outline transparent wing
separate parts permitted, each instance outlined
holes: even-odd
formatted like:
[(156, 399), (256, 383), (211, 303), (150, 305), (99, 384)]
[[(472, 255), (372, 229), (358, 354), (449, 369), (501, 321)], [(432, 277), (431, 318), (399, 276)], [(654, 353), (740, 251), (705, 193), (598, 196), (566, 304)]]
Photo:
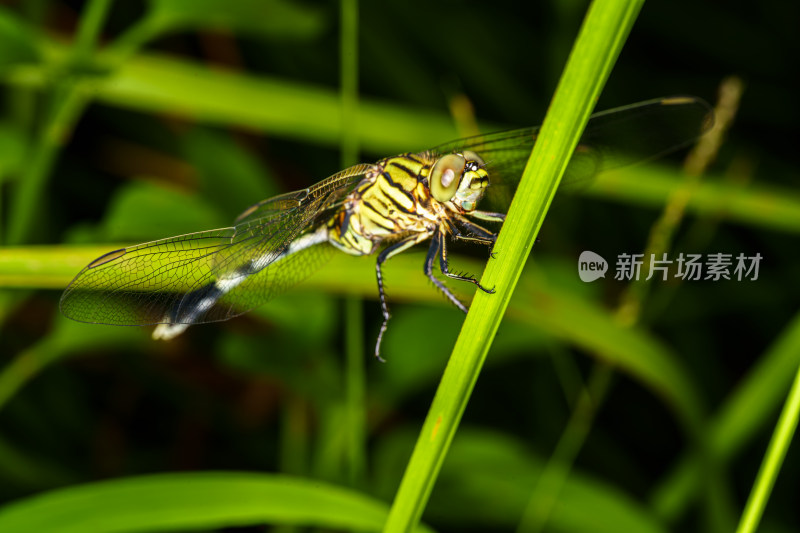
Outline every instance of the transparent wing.
[(165, 323), (169, 314), (185, 305), (192, 295), (218, 281), (248, 271), (253, 272), (190, 323), (199, 323), (224, 320), (245, 312), (264, 303), (306, 277), (328, 257), (328, 245), (313, 246), (291, 255), (284, 255), (291, 243), (326, 219), (373, 166), (359, 165), (336, 174), (307, 189), (274, 197), (253, 206), (244, 212), (232, 227), (173, 237), (113, 251), (93, 261), (78, 274), (62, 295), (60, 307), (64, 315), (77, 321), (121, 325), (143, 325)]
[(375, 166), (371, 164), (360, 164), (345, 169), (306, 189), (285, 194), (261, 201), (253, 205), (240, 214), (235, 221), (236, 228), (267, 223), (277, 215), (285, 214), (287, 210), (293, 208), (298, 200), (312, 202), (316, 200), (329, 200), (328, 204), (333, 205), (334, 201), (344, 198), (350, 191), (351, 186), (359, 181), (361, 177), (375, 170)]
[(215, 308), (226, 312), (223, 320), (243, 313), (259, 306), (291, 288), (306, 278), (321, 267), (331, 256), (335, 248), (327, 243), (322, 243), (281, 258), (258, 272), (248, 277), (235, 289), (225, 294), (217, 303)]
[[(708, 130), (713, 123), (713, 114), (709, 105), (700, 98), (681, 96), (651, 100), (598, 113), (591, 116), (562, 180), (562, 184), (574, 183), (589, 179), (601, 172), (627, 165), (656, 158), (689, 144)], [(442, 145), (430, 151), (434, 156), (467, 150), (474, 151), (484, 159), (493, 185), (498, 184), (514, 185), (518, 182), (539, 133), (540, 127), (533, 127), (468, 138)]]
[(123, 325), (142, 324), (156, 324), (162, 322), (168, 311), (187, 293), (214, 279), (214, 256), (220, 251), (230, 248), (235, 232), (234, 228), (220, 229), (174, 237), (117, 250), (100, 257), (83, 269), (69, 285), (62, 296), (60, 305), (62, 313), (69, 318), (83, 322)]
[[(215, 273), (217, 277), (223, 277), (256, 260), (261, 265), (269, 265), (286, 251), (291, 243), (303, 233), (314, 228), (333, 213), (340, 206), (344, 199), (361, 180), (364, 175), (374, 170), (374, 165), (362, 164), (346, 169), (322, 181), (307, 189), (278, 196), (258, 203), (245, 210), (236, 220), (234, 240), (235, 245), (216, 253)], [(282, 260), (276, 268), (288, 268), (281, 265), (289, 264)], [(276, 295), (267, 290), (268, 299)], [(248, 309), (267, 301), (263, 300)]]

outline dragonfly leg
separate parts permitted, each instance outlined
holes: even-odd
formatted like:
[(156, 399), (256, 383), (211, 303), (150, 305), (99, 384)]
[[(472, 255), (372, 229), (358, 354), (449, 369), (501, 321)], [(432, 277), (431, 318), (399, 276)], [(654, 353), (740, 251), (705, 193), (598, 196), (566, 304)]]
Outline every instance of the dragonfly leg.
[(380, 329), (375, 349), (375, 357), (382, 362), (386, 362), (380, 355), (380, 348), (383, 336), (388, 326), (388, 322), (391, 317), (386, 300), (381, 267), (385, 261), (397, 254), (430, 237), (430, 233), (419, 233), (397, 242), (391, 245), (385, 249), (378, 255), (376, 263), (376, 271), (380, 303), (383, 316), (383, 322)]
[(506, 215), (502, 213), (489, 212), (483, 211), (475, 210), (471, 212), (468, 215), (481, 220), (493, 222), (505, 222)]
[[(437, 232), (433, 237), (426, 259), (424, 269), (426, 275), (443, 294), (457, 307), (466, 314), (468, 310), (460, 300), (445, 286), (443, 282), (436, 278), (433, 274), (433, 266), (437, 257), (440, 252), (444, 253), (444, 237), (441, 232)], [(445, 269), (442, 272), (449, 276)]]
[[(464, 273), (460, 274), (451, 273), (448, 266), (446, 241), (443, 234), (437, 234), (440, 240), (439, 245), (441, 247), (440, 260), (440, 269), (444, 275), (452, 279), (469, 282), (475, 284), (478, 288), (484, 292), (491, 294), (496, 291), (493, 289), (488, 289), (482, 286), (478, 280), (474, 276), (468, 275)], [(494, 243), (494, 234), (489, 234), (493, 238), (489, 239), (481, 239), (477, 242), (487, 243)], [(428, 256), (431, 262), (434, 258), (430, 258), (430, 251)]]
[[(469, 213), (468, 215), (477, 219), (492, 222), (505, 222), (506, 215), (502, 213), (491, 212), (475, 210)], [(491, 258), (495, 258), (493, 248), (497, 235), (488, 231), (474, 223), (468, 222), (467, 226), (479, 228), (485, 232), (491, 233), (491, 244), (489, 244), (489, 253)]]
[[(456, 239), (486, 245), (489, 250), (489, 254), (491, 258), (496, 258), (492, 250), (498, 234), (493, 233), (486, 229), (463, 218), (459, 218), (457, 223), (463, 227), (460, 230), (455, 224), (451, 225), (452, 234)], [(470, 234), (464, 234), (464, 229)]]
[(453, 226), (453, 234), (457, 239), (482, 244), (489, 246), (493, 245), (496, 240), (496, 234), (462, 217), (456, 222), (465, 230), (469, 232), (469, 234), (465, 234), (459, 229)]

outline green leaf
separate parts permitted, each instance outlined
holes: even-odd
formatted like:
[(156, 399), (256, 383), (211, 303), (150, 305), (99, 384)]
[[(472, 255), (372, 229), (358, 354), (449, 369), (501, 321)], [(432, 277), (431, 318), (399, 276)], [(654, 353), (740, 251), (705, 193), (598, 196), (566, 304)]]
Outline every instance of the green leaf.
[(280, 193), (274, 179), (266, 171), (252, 153), (246, 150), (229, 134), (201, 127), (197, 127), (190, 130), (182, 139), (187, 159), (194, 167), (199, 178), (201, 191), (204, 197), (229, 217), (230, 224), (238, 214), (254, 203)]
[[(107, 79), (93, 88), (98, 101), (125, 109), (189, 117), (199, 122), (211, 124), (236, 125), (270, 132), (276, 135), (337, 146), (345, 128), (341, 118), (340, 96), (334, 89), (273, 77), (248, 75), (216, 69), (160, 55), (147, 54), (133, 57), (111, 73)], [(363, 149), (383, 155), (410, 150), (423, 150), (456, 137), (458, 133), (448, 113), (361, 98), (357, 113), (359, 143)], [(10, 83), (23, 87), (44, 87), (48, 81), (46, 70), (25, 67), (12, 71), (7, 77)], [(499, 128), (489, 125), (488, 130)]]
[(0, 69), (14, 64), (27, 63), (34, 63), (40, 61), (40, 54), (37, 45), (36, 35), (24, 22), (5, 8), (0, 6)]
[(0, 509), (0, 531), (11, 533), (47, 532), (52, 533), (115, 533), (149, 531), (169, 531), (267, 524), (286, 524), (327, 528), (341, 528), (359, 531), (376, 531), (383, 526), (388, 509), (386, 504), (353, 491), (315, 480), (264, 474), (210, 472), (210, 473), (156, 475), (94, 483), (57, 490), (11, 503)]
[[(711, 175), (699, 184), (692, 186), (687, 209), (695, 213), (739, 222), (752, 226), (791, 232), (800, 232), (800, 194), (794, 189), (781, 189), (751, 184), (743, 186), (730, 180), (724, 182), (720, 177)], [(687, 186), (684, 177), (667, 167), (655, 165), (638, 165), (607, 172), (597, 178), (585, 192), (590, 196), (612, 199), (628, 204), (639, 205), (661, 208), (675, 192)]]
[(317, 7), (279, 0), (151, 0), (149, 16), (164, 30), (205, 29), (219, 29), (253, 35), (282, 38), (307, 39), (320, 35), (325, 25), (324, 13)]
[(132, 182), (120, 190), (112, 202), (103, 224), (103, 239), (113, 241), (145, 241), (187, 233), (229, 226), (232, 221), (223, 216), (216, 207), (192, 194), (146, 182)]
[[(339, 96), (335, 90), (275, 78), (250, 76), (210, 69), (187, 62), (155, 56), (139, 56), (124, 64), (97, 92), (100, 101), (127, 108), (186, 115), (210, 123), (234, 124), (266, 130), (284, 136), (334, 144), (338, 144), (343, 129)], [(399, 145), (409, 149), (411, 142), (419, 143), (418, 149), (425, 149), (455, 136), (455, 129), (450, 118), (444, 113), (410, 109), (406, 107), (361, 99), (358, 111), (359, 141), (364, 149), (395, 151)]]

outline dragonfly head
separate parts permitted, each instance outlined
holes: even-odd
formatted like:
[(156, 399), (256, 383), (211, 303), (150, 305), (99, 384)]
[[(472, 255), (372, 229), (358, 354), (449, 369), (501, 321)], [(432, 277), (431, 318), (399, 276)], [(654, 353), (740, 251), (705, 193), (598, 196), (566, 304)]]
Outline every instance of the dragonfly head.
[(484, 194), (489, 181), (484, 161), (476, 154), (470, 151), (445, 155), (439, 158), (433, 166), (430, 176), (430, 189), (434, 198), (440, 202), (445, 203), (451, 201), (464, 211), (468, 212), (473, 211)]

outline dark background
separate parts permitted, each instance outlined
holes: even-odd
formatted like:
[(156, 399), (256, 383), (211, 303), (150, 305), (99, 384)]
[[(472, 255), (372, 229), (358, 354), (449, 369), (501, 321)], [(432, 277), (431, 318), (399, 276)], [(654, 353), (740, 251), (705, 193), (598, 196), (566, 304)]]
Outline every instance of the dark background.
[[(59, 291), (6, 289), (0, 332), (0, 357), (4, 366), (27, 353), (53, 353), (56, 360), (5, 402), (0, 413), (0, 498), (7, 501), (61, 486), (155, 472), (226, 469), (285, 472), (339, 482), (345, 477), (341, 459), (324, 456), (344, 390), (343, 294), (346, 288), (328, 293), (298, 288), (266, 313), (193, 329), (174, 343), (153, 343), (144, 329), (82, 328), (61, 348), (60, 328), (71, 328), (57, 313)], [(132, 242), (225, 225), (252, 202), (275, 193), (305, 187), (341, 169), (338, 142), (294, 135), (166, 112), (145, 112), (125, 104), (93, 103), (87, 106), (58, 154), (41, 197), (41, 215), (22, 244)], [(775, 190), (782, 196), (797, 198), (798, 42), (799, 5), (773, 0), (760, 2), (646, 2), (596, 108), (600, 110), (671, 94), (693, 94), (714, 103), (722, 79), (737, 75), (745, 85), (740, 108), (707, 180)], [(453, 98), (467, 98), (479, 123), (520, 127), (540, 123), (588, 4), (584, 2), (426, 2), (392, 1), (360, 5), (359, 91), (362, 98), (447, 115)], [(796, 233), (728, 219), (724, 210), (714, 216), (690, 212), (677, 233), (674, 253), (759, 253), (764, 257), (758, 282), (694, 282), (675, 287), (656, 284), (643, 308), (643, 329), (668, 348), (691, 377), (709, 425), (790, 324), (797, 311), (799, 266)], [(464, 417), (464, 433), (514, 442), (538, 465), (551, 456), (575, 405), (576, 384), (592, 375), (600, 358), (548, 328), (535, 330), (510, 318), (502, 329)], [(463, 317), (443, 302), (402, 297), (404, 289), (387, 282), (394, 315), (384, 348), (386, 366), (367, 358), (368, 470), (362, 482), (364, 492), (390, 502)], [(651, 497), (693, 445), (661, 394), (626, 372), (616, 373), (573, 470), (653, 511)], [(249, 76), (264, 76), (339, 90), (339, 6), (333, 2), (304, 2), (298, 6), (316, 21), (306, 34), (202, 23), (157, 35), (143, 50)], [(606, 256), (641, 252), (659, 209), (579, 194), (556, 201), (529, 262), (566, 291), (613, 311), (626, 285), (608, 278), (588, 287), (577, 282), (574, 265), (582, 249)], [(444, 471), (424, 519), (442, 531), (514, 529), (523, 507), (505, 513), (501, 494), (470, 493), (460, 476), (483, 475), (480, 465)], [(2, 91), (4, 146), (20, 140), (24, 153), (1, 170), (4, 229), (45, 113), (46, 92), (28, 91), (6, 77)], [(745, 442), (719, 461), (729, 507), (725, 520), (736, 520), (751, 487), (779, 410), (777, 405), (752, 408), (760, 422), (747, 428)], [(83, 2), (5, 2), (7, 14), (51, 40), (72, 41)], [(765, 514), (763, 531), (791, 531), (800, 527), (796, 509), (798, 461), (791, 449)], [(674, 531), (710, 531), (705, 499), (697, 494), (678, 512), (656, 519)], [(111, 42), (147, 13), (148, 3), (117, 2), (104, 28), (101, 41)], [(375, 294), (363, 303), (363, 336), (369, 353), (380, 322)], [(225, 191), (229, 165), (251, 188)], [(159, 191), (197, 200), (173, 208)], [(412, 137), (394, 152), (427, 148)], [(370, 162), (389, 153), (366, 149), (361, 158)], [(775, 387), (785, 391), (796, 367), (796, 363)], [(661, 162), (677, 172), (683, 153)], [(483, 263), (484, 250), (458, 249)], [(496, 443), (485, 445), (501, 457), (508, 449)], [(553, 530), (580, 531), (555, 523)]]

